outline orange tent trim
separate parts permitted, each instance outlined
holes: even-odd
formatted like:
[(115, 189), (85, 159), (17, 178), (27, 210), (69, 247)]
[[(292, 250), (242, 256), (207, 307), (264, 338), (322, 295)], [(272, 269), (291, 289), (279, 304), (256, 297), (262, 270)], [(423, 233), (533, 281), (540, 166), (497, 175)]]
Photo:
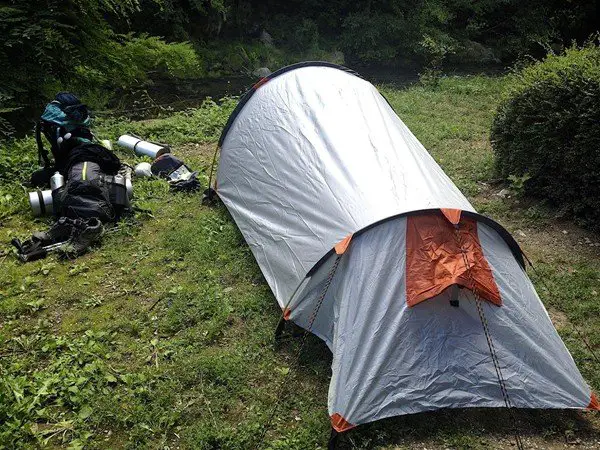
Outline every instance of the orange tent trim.
[(269, 81), (269, 78), (267, 77), (262, 77), (258, 82), (253, 85), (253, 89), (255, 90)]
[(347, 431), (357, 426), (350, 423), (339, 414), (337, 413), (336, 413), (331, 416), (331, 419), (332, 427), (339, 433)]
[(460, 210), (451, 210), (451, 220), (459, 218), (456, 228), (447, 218), (446, 213), (409, 216), (407, 220), (406, 243), (406, 293), (408, 307), (439, 295), (450, 286), (455, 285), (469, 289), (482, 298), (498, 306), (503, 305), (500, 293), (482, 249), (477, 232), (477, 222), (470, 218), (460, 218)]
[(593, 393), (592, 391), (589, 405), (587, 407), (588, 410), (595, 410), (600, 411), (600, 404), (594, 392)]
[(334, 249), (337, 255), (339, 255), (344, 254), (348, 247), (351, 241), (353, 235), (351, 233), (342, 240), (337, 244), (335, 245)]
[(287, 307), (286, 306), (283, 312), (283, 317), (286, 321), (290, 320), (291, 314), (291, 309)]
[(444, 215), (453, 225), (457, 225), (460, 223), (461, 213), (462, 211), (459, 209), (441, 208), (441, 210)]

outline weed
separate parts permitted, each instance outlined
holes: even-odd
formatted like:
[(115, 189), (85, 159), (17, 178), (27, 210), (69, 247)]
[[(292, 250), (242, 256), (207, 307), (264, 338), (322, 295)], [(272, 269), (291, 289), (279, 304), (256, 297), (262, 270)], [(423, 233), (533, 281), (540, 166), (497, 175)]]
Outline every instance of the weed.
[(509, 175), (508, 180), (510, 184), (511, 190), (519, 196), (523, 196), (524, 194), (525, 186), (526, 182), (532, 177), (528, 174), (525, 174), (521, 176), (513, 175)]
[(81, 304), (85, 307), (87, 308), (91, 308), (96, 307), (102, 304), (102, 298), (98, 295), (90, 295), (92, 296), (85, 297), (81, 300)]
[[(93, 412), (88, 402), (98, 394), (109, 394), (110, 388), (105, 378), (112, 373), (107, 361), (106, 353), (111, 344), (110, 336), (104, 333), (87, 332), (76, 338), (68, 338), (53, 335), (35, 334), (13, 339), (13, 350), (22, 352), (20, 358), (2, 366), (0, 392), (0, 441), (10, 446), (31, 440), (45, 445), (52, 441), (63, 443), (86, 440), (91, 436), (87, 422)], [(22, 376), (28, 369), (33, 371), (31, 376)]]

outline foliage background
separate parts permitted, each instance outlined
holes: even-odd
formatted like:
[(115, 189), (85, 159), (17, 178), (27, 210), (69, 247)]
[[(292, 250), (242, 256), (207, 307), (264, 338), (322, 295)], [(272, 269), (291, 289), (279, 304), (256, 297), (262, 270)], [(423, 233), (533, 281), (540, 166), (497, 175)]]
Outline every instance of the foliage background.
[[(549, 48), (558, 49), (574, 40), (581, 44), (597, 27), (597, 3), (589, 0), (575, 2), (553, 1), (485, 0), (474, 2), (463, 0), (369, 0), (365, 2), (301, 0), (123, 0), (9, 0), (0, 5), (0, 64), (0, 134), (8, 135), (15, 123), (35, 116), (42, 105), (59, 89), (74, 90), (95, 107), (102, 107), (131, 90), (138, 89), (157, 78), (191, 78), (248, 73), (263, 65), (276, 66), (300, 59), (329, 59), (355, 66), (399, 67), (431, 65), (436, 69), (443, 62), (462, 65), (507, 64), (524, 55), (543, 56)], [(260, 39), (266, 30), (273, 39)]]
[(493, 124), (491, 136), (496, 156), (496, 166), (501, 176), (521, 185), (522, 193), (547, 199), (559, 207), (561, 215), (577, 216), (586, 225), (598, 229), (600, 212), (600, 48), (591, 43), (581, 48), (573, 47), (567, 50), (564, 55), (549, 55), (543, 62), (529, 66), (513, 75), (504, 101), (500, 106)]

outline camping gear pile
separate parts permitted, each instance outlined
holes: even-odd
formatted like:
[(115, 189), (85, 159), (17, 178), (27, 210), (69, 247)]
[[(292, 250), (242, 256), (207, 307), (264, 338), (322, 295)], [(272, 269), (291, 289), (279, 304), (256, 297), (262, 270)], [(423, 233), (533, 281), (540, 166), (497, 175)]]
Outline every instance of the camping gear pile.
[[(39, 160), (43, 167), (32, 174), (31, 183), (37, 190), (29, 193), (29, 199), (33, 214), (37, 216), (53, 215), (57, 220), (48, 231), (35, 233), (24, 242), (14, 238), (11, 243), (17, 248), (17, 255), (24, 262), (42, 258), (51, 252), (58, 251), (71, 258), (83, 254), (90, 246), (101, 238), (106, 224), (115, 223), (132, 210), (130, 203), (133, 193), (131, 166), (122, 163), (110, 149), (110, 141), (102, 141), (103, 145), (94, 142), (95, 138), (89, 127), (90, 119), (88, 108), (75, 95), (68, 93), (59, 93), (53, 101), (47, 105), (36, 128)], [(170, 154), (170, 146), (145, 141), (137, 136), (122, 135), (117, 142), (122, 146), (132, 150), (139, 156), (148, 156), (155, 159), (152, 164), (143, 162), (137, 165), (134, 172), (136, 176), (156, 176), (167, 180), (172, 191), (195, 191), (201, 188), (196, 173), (190, 170), (182, 161)], [(52, 158), (44, 147), (42, 136), (50, 143)]]
[(123, 147), (134, 151), (139, 156), (148, 156), (154, 159), (153, 163), (141, 162), (134, 169), (135, 176), (148, 177), (155, 176), (165, 179), (169, 184), (171, 191), (190, 192), (199, 190), (201, 186), (197, 177), (198, 173), (191, 171), (185, 163), (173, 155), (171, 153), (170, 147), (166, 145), (142, 140), (142, 138), (132, 135), (121, 135), (117, 143)]
[(523, 254), (517, 243), (501, 225), (478, 213), (401, 120), (375, 87), (346, 68), (326, 63), (304, 63), (279, 70), (258, 82), (241, 100), (231, 116), (219, 141), (220, 158), (214, 190), (228, 209), (250, 247), (281, 308), (282, 316), (322, 338), (334, 354), (328, 404), (333, 431), (340, 432), (383, 418), (439, 409), (477, 407), (600, 409), (599, 403), (554, 327), (525, 270)]
[[(34, 215), (54, 215), (57, 220), (48, 231), (35, 233), (24, 243), (14, 239), (12, 243), (17, 248), (19, 257), (23, 262), (43, 257), (50, 251), (60, 250), (69, 257), (79, 256), (103, 235), (104, 224), (115, 223), (130, 209), (130, 199), (132, 195), (131, 170), (126, 166), (107, 148), (94, 142), (94, 137), (89, 127), (90, 117), (87, 107), (75, 96), (69, 93), (59, 93), (52, 102), (47, 105), (36, 128), (36, 137), (40, 162), (44, 166), (32, 175), (31, 182), (33, 186), (51, 188), (30, 193), (29, 197)], [(42, 134), (51, 145), (52, 161), (42, 141)]]

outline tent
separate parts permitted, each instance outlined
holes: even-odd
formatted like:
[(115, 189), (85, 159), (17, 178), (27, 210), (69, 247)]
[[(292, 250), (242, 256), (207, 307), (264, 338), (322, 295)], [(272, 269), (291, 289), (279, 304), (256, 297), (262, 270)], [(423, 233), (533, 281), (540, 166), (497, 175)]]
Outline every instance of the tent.
[(220, 158), (215, 188), (247, 241), (286, 318), (324, 339), (333, 354), (328, 406), (333, 428), (339, 432), (383, 418), (444, 408), (489, 407), (599, 409), (598, 403), (554, 327), (526, 272), (522, 252), (510, 234), (499, 224), (477, 212), (392, 109), (375, 87), (348, 69), (328, 63), (312, 62), (288, 66), (259, 81), (242, 99), (230, 117), (219, 142)]

